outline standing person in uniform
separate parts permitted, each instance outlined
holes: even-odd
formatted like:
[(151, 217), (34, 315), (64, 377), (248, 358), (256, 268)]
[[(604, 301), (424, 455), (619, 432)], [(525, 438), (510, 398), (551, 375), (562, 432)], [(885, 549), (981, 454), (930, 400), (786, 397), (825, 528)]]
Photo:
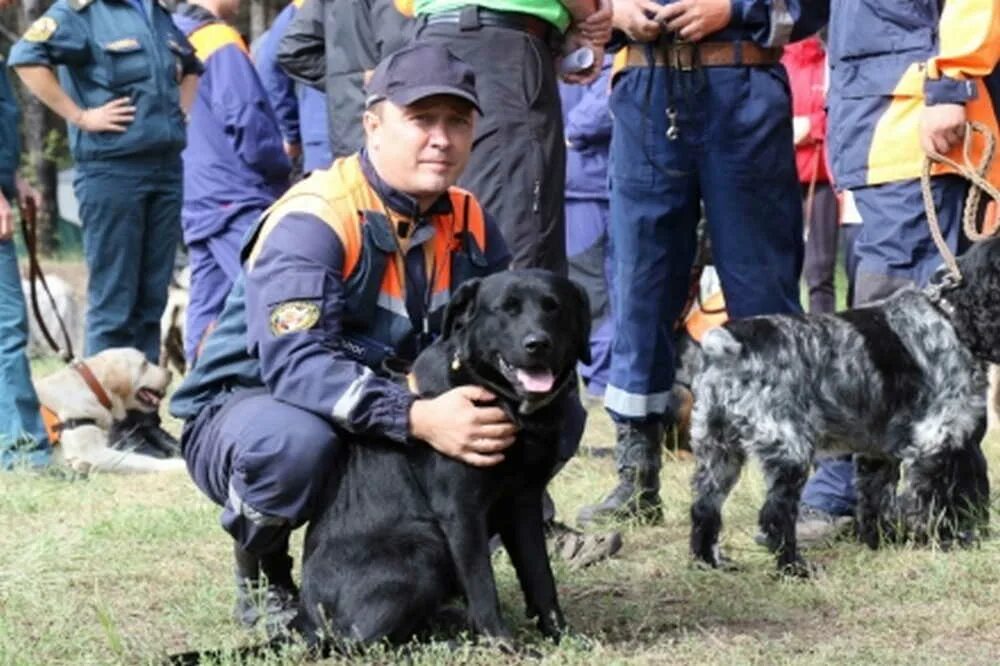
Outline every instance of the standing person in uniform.
[[(927, 150), (934, 150), (962, 164), (963, 134), (966, 120), (980, 121), (999, 137), (996, 100), (1000, 99), (1000, 6), (993, 0), (862, 1), (851, 3), (831, 2), (828, 50), (831, 83), (828, 92), (830, 153), (836, 186), (850, 190), (862, 221), (855, 246), (856, 268), (853, 305), (858, 306), (883, 298), (906, 286), (925, 286), (943, 261), (928, 228), (919, 177)], [(815, 542), (838, 534), (856, 505), (853, 466), (823, 463), (807, 484), (802, 495), (803, 517), (796, 530)], [(966, 246), (961, 227), (968, 181), (940, 167), (931, 180), (931, 189), (942, 234), (952, 253), (960, 253)], [(968, 452), (971, 462), (985, 478), (987, 464), (979, 448)], [(1000, 186), (1000, 162), (995, 160), (987, 176), (992, 183)], [(971, 156), (973, 165), (979, 161), (983, 144), (978, 139)]]
[[(185, 116), (193, 100), (201, 67), (184, 35), (172, 24), (169, 12), (155, 0), (58, 0), (34, 22), (12, 49), (9, 61), (31, 92), (68, 123), (70, 144), (76, 168), (74, 187), (82, 220), (84, 252), (89, 275), (85, 351), (88, 356), (111, 347), (133, 347), (142, 351), (150, 362), (157, 362), (160, 349), (160, 319), (165, 306), (175, 253), (179, 243), (182, 177), (181, 153), (185, 142)], [(110, 437), (113, 446), (137, 448), (153, 455), (177, 454), (177, 442), (159, 426), (159, 415), (135, 411), (113, 425)]]
[(608, 105), (611, 62), (609, 55), (605, 60), (601, 75), (593, 82), (585, 86), (560, 82), (559, 87), (563, 111), (567, 156), (565, 198), (566, 222), (566, 244), (570, 277), (586, 288), (591, 308), (591, 363), (579, 366), (582, 384), (590, 396), (602, 397), (608, 381), (613, 333), (611, 290), (612, 259), (608, 225), (609, 215), (607, 175), (612, 123)]
[(563, 274), (567, 273), (564, 202), (566, 149), (557, 81), (557, 55), (561, 49), (574, 46), (588, 46), (592, 51), (591, 64), (583, 71), (565, 77), (570, 83), (589, 83), (601, 73), (605, 43), (610, 38), (610, 6), (598, 10), (598, 3), (587, 0), (483, 0), (472, 5), (466, 0), (416, 0), (413, 4), (418, 23), (416, 40), (442, 43), (476, 70), (484, 111), (469, 166), (460, 184), (478, 195), (486, 208), (496, 215), (513, 256), (512, 268), (544, 268)]
[(325, 93), (328, 114), (330, 147), (333, 158), (348, 156), (360, 150), (364, 144), (362, 117), (365, 110), (365, 82), (379, 61), (408, 43), (412, 25), (407, 0), (306, 0), (280, 40), (277, 57), (279, 63), (289, 75), (297, 81)]
[[(17, 174), (20, 158), (19, 113), (17, 102), (9, 81), (4, 60), (0, 54), (0, 469), (6, 469), (23, 462), (38, 467), (46, 465), (50, 458), (50, 447), (40, 416), (38, 400), (32, 383), (26, 349), (28, 337), (28, 323), (14, 239), (14, 204), (32, 199), (36, 206), (41, 207), (41, 196)], [(0, 9), (12, 4), (14, 0), (0, 0)]]
[(662, 520), (659, 477), (664, 426), (673, 420), (672, 389), (675, 369), (672, 330), (687, 297), (700, 209), (703, 200), (713, 255), (730, 317), (799, 312), (799, 281), (803, 252), (802, 206), (796, 170), (787, 76), (779, 61), (783, 44), (816, 32), (827, 20), (824, 9), (812, 11), (808, 2), (753, 0), (680, 0), (663, 5), (647, 0), (614, 0), (614, 23), (627, 37), (627, 44), (616, 54), (610, 107), (614, 121), (611, 150), (611, 238), (614, 249), (615, 329), (609, 385), (605, 394), (605, 406), (615, 423), (618, 484), (600, 503), (582, 508), (577, 519), (580, 525), (610, 519)]
[(182, 154), (184, 166), (184, 187), (182, 226), (191, 268), (191, 281), (184, 342), (187, 364), (194, 364), (199, 343), (221, 312), (226, 296), (240, 270), (240, 248), (247, 229), (287, 189), (291, 167), (275, 115), (240, 34), (224, 21), (235, 19), (241, 0), (195, 0), (177, 6), (173, 22), (187, 36), (204, 68), (187, 127), (187, 146)]
[(184, 455), (197, 486), (222, 507), (222, 526), (234, 538), (238, 590), (237, 619), (250, 626), (261, 618), (253, 600), (265, 574), (264, 624), (270, 633), (281, 632), (296, 610), (288, 547), (289, 534), (312, 517), (319, 494), (343, 446), (361, 445), (356, 437), (381, 437), (405, 446), (417, 438), (447, 455), (474, 465), (494, 465), (514, 439), (514, 427), (499, 409), (476, 405), (493, 397), (483, 388), (463, 386), (432, 400), (419, 400), (385, 369), (402, 361), (411, 362), (439, 329), (448, 296), (462, 281), (504, 269), (510, 259), (502, 238), (473, 195), (453, 186), (468, 160), (479, 103), (473, 71), (443, 47), (417, 44), (386, 58), (372, 76), (364, 121), (366, 147), (295, 185), (252, 230), (244, 250), (245, 268), (229, 297), (218, 327), (210, 334), (198, 363), (172, 398), (171, 413), (186, 421), (182, 437)]
[(286, 152), (292, 160), (302, 157), (302, 170), (306, 175), (317, 169), (327, 168), (332, 161), (325, 96), (322, 91), (292, 80), (278, 63), (278, 51), (282, 39), (303, 4), (303, 0), (292, 0), (276, 17), (254, 57), (256, 68), (278, 120), (285, 143)]

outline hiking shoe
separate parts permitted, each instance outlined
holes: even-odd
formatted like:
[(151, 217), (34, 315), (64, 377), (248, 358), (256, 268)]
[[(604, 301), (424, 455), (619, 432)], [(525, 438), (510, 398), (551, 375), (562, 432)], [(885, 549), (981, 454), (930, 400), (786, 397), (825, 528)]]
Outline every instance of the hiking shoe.
[(108, 433), (108, 446), (116, 450), (133, 452), (156, 458), (165, 458), (169, 455), (146, 438), (143, 425), (140, 421), (141, 412), (129, 411), (123, 420), (113, 422)]
[(298, 589), (274, 584), (262, 585), (260, 580), (236, 577), (237, 596), (233, 614), (234, 619), (243, 627), (251, 630), (263, 620), (266, 637), (270, 640), (288, 635), (291, 624), (298, 612)]
[[(850, 516), (838, 516), (808, 505), (801, 505), (796, 523), (796, 540), (799, 548), (805, 549), (828, 546), (851, 532), (854, 525), (854, 518)], [(756, 544), (767, 547), (767, 536), (762, 532), (758, 531), (754, 538)]]
[(149, 445), (160, 452), (160, 457), (181, 457), (182, 453), (178, 440), (162, 428), (159, 414), (154, 413), (139, 413), (136, 419), (139, 427), (139, 432)]
[(298, 589), (269, 584), (265, 591), (263, 607), (264, 611), (265, 633), (269, 640), (287, 637), (291, 634), (291, 625), (298, 613), (299, 605)]
[(623, 543), (621, 533), (617, 530), (600, 534), (583, 532), (572, 528), (558, 521), (552, 521), (546, 528), (546, 539), (548, 543), (550, 552), (566, 562), (571, 570), (578, 570), (609, 558), (616, 554), (621, 548)]
[(262, 615), (264, 604), (263, 590), (261, 590), (259, 580), (243, 578), (236, 576), (236, 600), (233, 612), (233, 617), (236, 622), (247, 629), (252, 629), (257, 623)]

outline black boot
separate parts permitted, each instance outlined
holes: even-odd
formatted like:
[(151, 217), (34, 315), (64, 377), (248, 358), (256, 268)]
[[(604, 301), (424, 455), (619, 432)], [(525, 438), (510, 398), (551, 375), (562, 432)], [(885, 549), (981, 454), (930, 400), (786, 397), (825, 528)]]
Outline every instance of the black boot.
[(165, 452), (148, 440), (145, 434), (145, 428), (143, 419), (146, 415), (139, 411), (133, 410), (127, 412), (124, 419), (112, 423), (108, 433), (108, 444), (112, 449), (135, 452), (157, 458), (167, 458), (168, 456)]
[(234, 542), (235, 570), (235, 579), (237, 590), (237, 596), (233, 615), (235, 620), (248, 629), (256, 625), (261, 616), (261, 608), (263, 608), (263, 596), (260, 587), (260, 574), (259, 557), (241, 548)]
[(158, 413), (154, 412), (147, 413), (141, 412), (136, 412), (141, 434), (150, 446), (160, 451), (160, 457), (182, 457), (179, 441), (161, 427), (161, 421)]
[(287, 554), (287, 545), (271, 553), (259, 556), (253, 554), (234, 544), (236, 571), (237, 598), (234, 613), (235, 619), (245, 627), (252, 628), (263, 617), (265, 632), (269, 640), (287, 636), (291, 623), (298, 611), (298, 590), (292, 578), (293, 559)]
[(616, 423), (616, 436), (615, 453), (619, 483), (601, 503), (584, 507), (578, 512), (577, 522), (580, 527), (593, 523), (634, 520), (649, 524), (660, 524), (663, 518), (659, 476), (661, 464), (661, 449), (664, 432), (663, 424), (658, 421), (647, 423)]
[(288, 636), (292, 622), (298, 613), (298, 589), (293, 580), (292, 575), (293, 560), (284, 549), (260, 557), (261, 571), (268, 582), (264, 600), (265, 622), (265, 632), (269, 639)]

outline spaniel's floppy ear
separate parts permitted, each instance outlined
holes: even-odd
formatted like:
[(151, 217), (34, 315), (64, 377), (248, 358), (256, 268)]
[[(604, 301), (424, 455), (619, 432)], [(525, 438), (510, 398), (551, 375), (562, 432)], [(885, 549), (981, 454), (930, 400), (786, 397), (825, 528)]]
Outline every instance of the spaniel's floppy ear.
[(589, 297), (583, 287), (573, 280), (569, 280), (573, 288), (574, 302), (572, 306), (575, 322), (577, 358), (584, 364), (588, 364), (592, 362), (590, 345), (591, 317)]
[(481, 278), (474, 278), (464, 281), (453, 294), (446, 308), (443, 321), (441, 335), (442, 339), (447, 339), (464, 328), (475, 312), (476, 301), (481, 282)]
[(1000, 309), (1000, 237), (974, 244), (966, 254), (958, 259), (963, 278), (957, 286), (944, 289), (941, 294), (953, 304), (954, 313), (950, 317), (959, 338), (977, 358), (1000, 364), (1000, 317), (996, 316)]

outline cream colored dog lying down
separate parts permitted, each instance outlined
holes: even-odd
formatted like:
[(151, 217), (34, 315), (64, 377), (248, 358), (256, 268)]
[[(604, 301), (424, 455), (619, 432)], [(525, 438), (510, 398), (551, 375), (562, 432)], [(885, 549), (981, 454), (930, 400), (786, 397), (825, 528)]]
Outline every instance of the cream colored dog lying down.
[[(80, 472), (98, 471), (124, 473), (141, 473), (185, 469), (184, 461), (180, 459), (161, 459), (133, 452), (115, 450), (109, 447), (107, 432), (113, 421), (124, 418), (127, 410), (157, 411), (172, 376), (169, 371), (147, 361), (142, 352), (129, 348), (112, 348), (84, 360), (84, 372), (68, 366), (35, 382), (40, 404), (52, 412), (61, 426), (58, 430), (58, 443), (54, 449), (54, 459)], [(91, 387), (85, 378), (87, 368), (98, 386)]]

